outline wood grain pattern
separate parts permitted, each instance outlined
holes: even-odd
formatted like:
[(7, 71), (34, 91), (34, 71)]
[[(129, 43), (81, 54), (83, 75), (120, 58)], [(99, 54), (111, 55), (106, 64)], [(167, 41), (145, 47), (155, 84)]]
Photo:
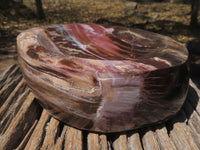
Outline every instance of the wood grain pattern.
[[(196, 85), (195, 81), (190, 80), (190, 86), (187, 98), (181, 110), (178, 114), (168, 121), (163, 123), (146, 128), (142, 128), (138, 130), (134, 130), (121, 133), (103, 134), (93, 133), (76, 129), (66, 125), (50, 116), (47, 111), (42, 108), (37, 102), (37, 100), (27, 87), (21, 75), (18, 65), (15, 65), (10, 67), (7, 71), (0, 76), (1, 103), (0, 112), (0, 149), (7, 150), (11, 150), (15, 149), (20, 150), (37, 150), (41, 149), (52, 150), (52, 149), (59, 150), (87, 150), (150, 150), (154, 149), (163, 150), (199, 150), (200, 146), (200, 117), (198, 110), (200, 104), (199, 97), (199, 90)], [(7, 96), (4, 91), (10, 92)]]

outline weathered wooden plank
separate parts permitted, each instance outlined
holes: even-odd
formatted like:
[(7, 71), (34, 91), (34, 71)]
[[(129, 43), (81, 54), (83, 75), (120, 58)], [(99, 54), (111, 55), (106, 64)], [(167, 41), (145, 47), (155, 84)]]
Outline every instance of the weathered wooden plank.
[(194, 140), (198, 148), (199, 146), (200, 148), (200, 126), (199, 128), (200, 122), (200, 118), (196, 111), (194, 109), (189, 101), (186, 101), (184, 106), (183, 106), (185, 114), (188, 120), (187, 121), (187, 125), (188, 123), (187, 127), (188, 127), (192, 137), (193, 137)]
[(9, 96), (14, 89), (17, 85), (22, 79), (22, 75), (18, 76), (11, 81), (0, 90), (0, 100), (1, 98), (0, 104), (0, 108), (2, 106)]
[(56, 144), (54, 148), (56, 150), (60, 150), (64, 149), (64, 145), (63, 147), (64, 143), (63, 145), (65, 139), (65, 135), (68, 128), (69, 127), (65, 125), (63, 128), (62, 133), (61, 131), (61, 136), (57, 139)]
[(35, 120), (34, 124), (32, 126), (24, 138), (20, 144), (16, 149), (17, 150), (24, 150), (25, 147), (27, 143), (30, 138), (32, 133), (33, 133), (34, 129), (36, 126), (38, 122), (38, 120)]
[(7, 79), (11, 73), (12, 72), (13, 72), (17, 69), (19, 69), (18, 65), (16, 64), (13, 65), (7, 68), (8, 69), (3, 72), (0, 72), (0, 90), (4, 84), (4, 83)]
[(159, 145), (160, 149), (165, 150), (176, 150), (176, 148), (174, 144), (170, 138), (167, 132), (167, 130), (165, 126), (165, 124), (161, 124), (163, 125), (156, 126), (155, 129), (155, 133), (156, 133), (155, 135)]
[(113, 145), (112, 145), (115, 150), (128, 150), (128, 146), (127, 141), (128, 143), (127, 139), (127, 135), (125, 134), (120, 134), (118, 138), (115, 140), (114, 139)]
[(80, 130), (70, 127), (68, 127), (65, 137), (65, 139), (64, 148), (68, 150), (82, 150), (82, 132)]
[(193, 122), (195, 123), (191, 123), (189, 120), (188, 124), (191, 130), (190, 131), (194, 141), (198, 148), (200, 148), (200, 134), (196, 131), (199, 130), (199, 123), (197, 122), (198, 123)]
[(170, 136), (175, 145), (177, 149), (184, 150), (186, 149), (189, 150), (191, 149), (198, 150), (198, 148), (192, 136), (191, 135), (190, 130), (186, 124), (186, 123), (187, 120), (185, 115), (182, 109), (177, 115), (177, 116), (172, 119), (171, 121), (171, 125), (173, 128), (174, 129), (170, 131)]
[(100, 142), (100, 149), (103, 150), (108, 150), (109, 148), (107, 139), (106, 135), (102, 134), (100, 136), (99, 134)]
[(194, 134), (196, 134), (200, 135), (200, 118), (196, 112), (194, 111), (190, 118), (188, 122), (189, 127), (194, 130)]
[(46, 133), (43, 143), (41, 147), (41, 149), (50, 149), (54, 147), (55, 146), (56, 138), (57, 138), (56, 136), (59, 123), (60, 122), (52, 117), (49, 123), (48, 122), (48, 126), (46, 126)]
[(132, 132), (128, 133), (131, 135), (128, 137), (128, 149), (131, 150), (143, 150), (140, 139), (140, 136), (138, 132)]
[(186, 101), (184, 107), (183, 106), (185, 114), (188, 119), (188, 120), (187, 122), (189, 126), (193, 126), (195, 130), (195, 134), (196, 133), (200, 134), (200, 125), (199, 127), (200, 123), (200, 118), (196, 111), (194, 109), (188, 101)]
[(45, 131), (46, 133), (45, 129), (46, 125), (48, 122), (50, 118), (50, 115), (46, 112), (48, 111), (44, 110), (43, 111), (40, 118), (38, 123), (37, 126), (36, 126), (34, 131), (26, 145), (25, 150), (36, 150), (40, 149), (41, 146), (44, 139), (43, 139), (45, 135)]
[[(17, 100), (20, 99), (18, 100), (22, 99), (22, 95), (27, 96), (27, 95), (29, 91), (30, 90), (26, 90), (27, 88), (26, 83), (25, 85), (24, 80), (21, 80), (15, 88), (11, 93), (9, 96), (0, 108), (0, 117), (1, 119), (4, 115), (5, 116), (6, 111), (10, 110), (8, 109), (15, 105)], [(23, 102), (20, 101), (21, 102), (16, 104), (20, 106), (21, 106)]]
[(106, 135), (105, 134), (89, 133), (87, 137), (87, 140), (88, 150), (94, 150), (92, 149), (103, 150), (108, 150), (109, 148)]
[(100, 146), (99, 135), (94, 133), (89, 133), (87, 139), (88, 137), (88, 150), (95, 150), (93, 149), (97, 150), (100, 150)]
[(0, 138), (1, 142), (1, 148), (4, 150), (8, 150), (16, 148), (19, 144), (19, 141), (22, 141), (26, 134), (32, 126), (32, 125), (37, 119), (40, 115), (40, 111), (38, 111), (39, 107), (39, 105), (34, 101), (34, 97), (32, 93), (31, 92), (28, 96), (26, 101), (25, 101), (20, 109), (16, 115), (13, 119), (9, 126), (5, 132)]
[(2, 78), (0, 81), (0, 90), (2, 90), (2, 88), (6, 86), (7, 87), (10, 82), (13, 82), (13, 78), (14, 79), (20, 75), (21, 75), (21, 72), (18, 65), (14, 65), (9, 68), (8, 69), (8, 70), (3, 73), (2, 74), (3, 77)]
[(155, 136), (154, 137), (154, 132), (149, 128), (144, 128), (146, 129), (141, 129), (143, 133), (142, 142), (144, 150), (160, 150), (160, 148)]
[(9, 106), (9, 104), (7, 108), (6, 106), (4, 109), (3, 108), (1, 113), (2, 118), (0, 124), (0, 133), (3, 134), (10, 124), (18, 112), (20, 108), (24, 101), (25, 98), (26, 100), (28, 93), (29, 95), (29, 90), (26, 90), (25, 92), (20, 95), (20, 96), (16, 101), (12, 100), (13, 102), (14, 103)]

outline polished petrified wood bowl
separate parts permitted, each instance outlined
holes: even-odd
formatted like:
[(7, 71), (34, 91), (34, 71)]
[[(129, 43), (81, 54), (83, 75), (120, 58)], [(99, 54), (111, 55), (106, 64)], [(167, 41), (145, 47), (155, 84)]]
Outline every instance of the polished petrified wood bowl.
[(188, 73), (187, 66), (188, 52), (184, 46), (168, 37), (146, 31), (115, 26), (107, 26), (91, 24), (57, 24), (55, 25), (29, 29), (23, 32), (18, 36), (17, 41), (19, 60), (20, 65), (27, 83), (38, 98), (41, 105), (51, 113), (56, 118), (71, 126), (82, 129), (100, 132), (118, 132), (137, 128), (162, 121), (177, 113), (183, 104), (187, 94), (188, 84)]

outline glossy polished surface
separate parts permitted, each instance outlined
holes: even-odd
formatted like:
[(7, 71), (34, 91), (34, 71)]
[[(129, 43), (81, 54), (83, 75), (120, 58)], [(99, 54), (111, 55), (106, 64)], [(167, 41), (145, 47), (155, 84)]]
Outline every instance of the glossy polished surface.
[(38, 98), (43, 107), (47, 109), (53, 116), (71, 126), (87, 130), (101, 132), (116, 132), (133, 129), (165, 120), (179, 111), (186, 97), (188, 85), (188, 72), (186, 64), (188, 57), (188, 53), (185, 47), (181, 44), (165, 36), (142, 30), (125, 28), (116, 26), (112, 27), (92, 24), (61, 24), (27, 30), (21, 33), (17, 39), (19, 62), (25, 78), (29, 86)]

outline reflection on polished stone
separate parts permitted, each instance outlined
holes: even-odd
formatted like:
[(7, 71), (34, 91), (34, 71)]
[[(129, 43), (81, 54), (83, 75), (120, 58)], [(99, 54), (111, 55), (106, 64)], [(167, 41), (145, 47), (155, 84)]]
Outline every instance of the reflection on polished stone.
[(20, 34), (17, 39), (19, 62), (25, 78), (29, 86), (38, 98), (42, 106), (48, 110), (54, 117), (74, 127), (87, 130), (101, 132), (116, 132), (134, 129), (165, 120), (179, 111), (186, 97), (188, 85), (188, 72), (186, 63), (188, 58), (188, 52), (184, 46), (168, 37), (142, 30), (126, 28), (117, 26), (107, 26), (91, 24), (59, 24), (37, 28), (33, 28), (25, 31)]

